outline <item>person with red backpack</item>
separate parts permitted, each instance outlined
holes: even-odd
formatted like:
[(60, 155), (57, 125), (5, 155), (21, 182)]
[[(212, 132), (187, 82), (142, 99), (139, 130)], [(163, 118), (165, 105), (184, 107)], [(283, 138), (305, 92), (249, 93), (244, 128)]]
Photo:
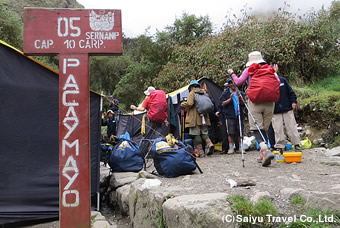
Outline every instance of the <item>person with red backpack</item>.
[[(150, 139), (154, 139), (159, 137), (163, 137), (169, 133), (167, 117), (168, 117), (167, 112), (168, 105), (165, 92), (162, 90), (157, 90), (151, 86), (143, 93), (147, 96), (146, 97), (143, 102), (141, 107), (137, 107), (131, 104), (130, 109), (144, 112), (143, 111), (147, 110), (147, 115), (148, 119), (147, 126), (147, 130), (145, 138)], [(166, 127), (162, 126), (165, 125)]]
[(237, 86), (242, 84), (248, 81), (247, 97), (249, 98), (248, 103), (248, 110), (250, 130), (254, 132), (255, 137), (260, 146), (260, 157), (257, 161), (262, 163), (262, 166), (267, 166), (271, 164), (271, 160), (275, 157), (267, 146), (268, 139), (267, 132), (273, 116), (275, 102), (279, 100), (280, 93), (279, 86), (280, 81), (278, 77), (275, 73), (275, 69), (263, 60), (261, 52), (255, 51), (248, 54), (248, 61), (246, 64), (246, 68), (240, 77), (237, 77), (234, 73), (232, 69), (228, 69), (228, 73), (232, 78)]

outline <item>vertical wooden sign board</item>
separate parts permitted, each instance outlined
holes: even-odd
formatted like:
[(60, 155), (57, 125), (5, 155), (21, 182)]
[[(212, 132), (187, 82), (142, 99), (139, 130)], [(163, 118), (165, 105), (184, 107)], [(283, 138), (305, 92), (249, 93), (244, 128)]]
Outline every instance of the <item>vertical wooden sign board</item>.
[(122, 37), (121, 10), (55, 9), (33, 8), (24, 8), (24, 53), (28, 55), (59, 55), (59, 204), (60, 228), (91, 227), (90, 214), (90, 159), (89, 150), (90, 146), (89, 127), (89, 68), (88, 63), (89, 55), (122, 55)]

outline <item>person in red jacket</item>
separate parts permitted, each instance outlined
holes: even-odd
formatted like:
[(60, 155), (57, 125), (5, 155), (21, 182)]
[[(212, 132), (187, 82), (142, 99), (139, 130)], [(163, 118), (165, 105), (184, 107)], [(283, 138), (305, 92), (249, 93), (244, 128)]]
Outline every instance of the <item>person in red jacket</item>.
[(154, 87), (150, 86), (145, 92), (144, 90), (144, 93), (146, 96), (142, 104), (142, 107), (138, 107), (134, 105), (132, 105), (131, 104), (130, 109), (139, 111), (143, 112), (143, 111), (147, 110), (148, 105), (150, 98), (150, 93), (151, 91), (155, 91), (156, 89)]
[(143, 112), (144, 111), (148, 111), (147, 118), (148, 116), (148, 120), (146, 124), (146, 133), (144, 137), (148, 139), (153, 139), (159, 137), (165, 137), (169, 132), (169, 128), (168, 130), (169, 123), (167, 119), (167, 104), (166, 95), (164, 91), (160, 90), (156, 90), (154, 87), (150, 86), (144, 93), (146, 97), (143, 102), (141, 107), (137, 107), (131, 104), (130, 109), (139, 111)]

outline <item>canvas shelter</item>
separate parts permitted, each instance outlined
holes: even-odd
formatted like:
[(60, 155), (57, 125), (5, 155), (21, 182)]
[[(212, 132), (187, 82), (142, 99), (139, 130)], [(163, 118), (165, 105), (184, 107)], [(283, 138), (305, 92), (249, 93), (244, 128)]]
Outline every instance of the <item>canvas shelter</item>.
[[(170, 132), (173, 133), (176, 138), (180, 138), (181, 134), (181, 110), (180, 103), (186, 98), (187, 98), (189, 93), (187, 85), (167, 94), (168, 96), (168, 120), (171, 126)], [(140, 113), (132, 116), (131, 114), (120, 115), (119, 120), (117, 132), (118, 136), (128, 131), (133, 141), (139, 143), (142, 137), (141, 132), (141, 120), (144, 113)], [(220, 96), (224, 89), (207, 77), (204, 77), (198, 80), (202, 88), (206, 89), (209, 94), (217, 106), (219, 101)], [(170, 110), (173, 109), (173, 111)]]
[[(59, 142), (58, 138), (59, 124), (59, 87), (58, 74), (52, 70), (31, 58), (25, 56), (21, 52), (1, 41), (0, 42), (0, 151), (0, 224), (16, 223), (27, 220), (34, 220), (58, 218), (59, 214)], [(100, 127), (101, 123), (100, 106), (100, 95), (90, 91), (90, 128), (91, 196), (95, 197), (99, 192), (99, 177)]]

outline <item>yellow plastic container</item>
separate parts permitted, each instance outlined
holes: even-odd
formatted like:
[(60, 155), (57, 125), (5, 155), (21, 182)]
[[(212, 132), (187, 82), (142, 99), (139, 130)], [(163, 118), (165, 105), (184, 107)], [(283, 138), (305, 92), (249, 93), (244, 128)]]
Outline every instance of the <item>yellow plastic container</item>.
[(214, 149), (215, 151), (222, 152), (222, 143), (216, 143)]
[(284, 159), (285, 157), (285, 162), (290, 163), (294, 162), (299, 163), (301, 162), (302, 152), (285, 152), (284, 154), (283, 152)]

